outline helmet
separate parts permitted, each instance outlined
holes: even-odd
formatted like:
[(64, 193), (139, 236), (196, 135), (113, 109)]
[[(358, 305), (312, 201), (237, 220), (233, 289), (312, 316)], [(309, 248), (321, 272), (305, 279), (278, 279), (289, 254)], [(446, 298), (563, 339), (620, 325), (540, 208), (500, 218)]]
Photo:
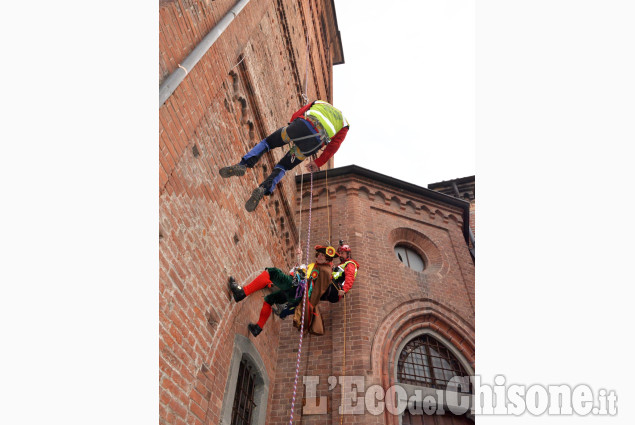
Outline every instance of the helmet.
[(349, 245), (345, 244), (341, 245), (340, 245), (337, 250), (339, 252), (343, 251), (346, 252), (351, 252), (351, 249)]

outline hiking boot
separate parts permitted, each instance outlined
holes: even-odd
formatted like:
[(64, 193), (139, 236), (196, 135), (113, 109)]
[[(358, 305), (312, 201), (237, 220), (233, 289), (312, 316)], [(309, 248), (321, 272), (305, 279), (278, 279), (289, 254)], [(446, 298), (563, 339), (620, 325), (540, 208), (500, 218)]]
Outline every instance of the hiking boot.
[(258, 204), (263, 197), (265, 193), (265, 188), (261, 186), (260, 186), (253, 190), (251, 197), (248, 200), (245, 205), (245, 209), (249, 212), (253, 212), (256, 208)]
[(239, 163), (237, 164), (221, 168), (219, 171), (219, 173), (221, 177), (226, 178), (233, 176), (242, 176), (245, 174), (247, 166)]
[(254, 337), (258, 336), (262, 331), (263, 329), (257, 324), (248, 323), (248, 328), (251, 333)]
[(231, 291), (236, 302), (240, 302), (242, 300), (246, 297), (246, 295), (242, 287), (240, 287), (232, 276), (230, 276), (229, 279), (229, 288)]

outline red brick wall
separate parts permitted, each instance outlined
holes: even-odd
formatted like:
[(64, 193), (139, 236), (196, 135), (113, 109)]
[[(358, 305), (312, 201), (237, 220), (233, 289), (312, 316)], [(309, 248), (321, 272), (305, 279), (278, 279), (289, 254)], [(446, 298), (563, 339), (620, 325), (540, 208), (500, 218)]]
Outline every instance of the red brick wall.
[[(324, 15), (328, 25), (333, 25), (329, 1), (252, 0), (160, 109), (160, 170), (159, 193), (160, 222), (159, 345), (160, 422), (166, 424), (219, 424), (235, 334), (247, 335), (262, 356), (270, 383), (267, 424), (288, 423), (298, 336), (289, 319), (271, 318), (259, 338), (247, 333), (246, 323), (257, 320), (262, 301), (261, 293), (236, 305), (231, 299), (226, 285), (229, 274), (242, 283), (250, 281), (267, 266), (290, 268), (295, 261), (298, 231), (305, 247), (308, 215), (298, 216), (297, 188), (291, 171), (278, 186), (273, 197), (264, 199), (254, 213), (248, 214), (243, 207), (253, 188), (268, 174), (283, 152), (268, 152), (257, 166), (241, 178), (219, 179), (218, 168), (235, 162), (263, 137), (285, 123), (301, 103), (305, 75), (306, 33), (310, 35), (312, 48), (308, 76), (308, 97), (332, 100), (333, 41), (322, 30), (319, 17)], [(473, 361), (474, 295), (473, 268), (461, 231), (461, 211), (377, 183), (352, 176), (329, 182), (329, 197), (324, 191), (324, 182), (316, 181), (311, 246), (343, 239), (353, 246), (355, 257), (362, 265), (354, 292), (347, 301), (346, 327), (347, 375), (366, 374), (369, 382), (384, 383), (386, 371), (383, 361), (395, 347), (394, 331), (419, 326), (435, 326)], [(160, 3), (160, 82), (166, 78), (233, 5), (235, 0), (199, 1), (177, 0)], [(334, 398), (330, 402), (332, 423), (338, 423), (339, 392), (327, 393), (326, 377), (341, 374), (344, 344), (343, 305), (321, 304), (327, 332), (323, 337), (306, 337), (302, 361), (303, 373), (321, 376), (320, 392)], [(411, 227), (427, 237), (438, 250), (439, 268), (434, 274), (418, 275), (397, 263), (390, 244), (396, 227)], [(384, 417), (347, 417), (344, 423), (384, 423)], [(324, 416), (305, 416), (302, 423), (324, 423)], [(300, 377), (298, 399), (303, 396)], [(296, 417), (302, 416), (298, 401)]]
[(476, 211), (475, 210), (475, 200), (470, 201), (470, 227), (474, 236), (475, 236), (476, 232), (475, 231), (476, 227), (475, 218)]
[[(326, 331), (324, 336), (310, 336), (304, 341), (301, 375), (320, 376), (317, 396), (327, 396), (330, 416), (327, 421), (324, 415), (307, 415), (302, 417), (302, 424), (339, 423), (340, 387), (328, 391), (328, 377), (344, 375), (365, 376), (366, 387), (378, 383), (386, 388), (394, 383), (391, 367), (398, 344), (415, 330), (425, 328), (432, 329), (454, 345), (473, 368), (474, 364), (474, 267), (462, 233), (462, 210), (354, 175), (328, 179), (328, 198), (325, 189), (325, 180), (315, 181), (311, 244), (325, 243), (328, 238), (334, 245), (341, 238), (351, 245), (354, 257), (361, 265), (354, 288), (346, 303), (332, 304), (321, 302)], [(290, 320), (282, 321), (280, 345), (278, 350), (279, 368), (274, 390), (275, 405), (268, 423), (279, 425), (288, 422), (291, 396), (299, 334), (291, 325)], [(423, 249), (429, 260), (428, 269), (423, 273), (414, 272), (400, 263), (392, 250), (396, 241), (410, 241)], [(396, 424), (397, 418), (389, 415), (375, 416), (368, 414), (345, 416), (344, 424)], [(307, 222), (308, 196), (303, 202), (303, 222)], [(296, 418), (301, 414), (301, 409), (296, 408)], [(346, 369), (342, 362), (346, 351)]]
[[(246, 213), (244, 204), (253, 189), (269, 172), (283, 153), (269, 152), (258, 165), (241, 178), (222, 180), (218, 175), (219, 167), (237, 162), (243, 154), (265, 136), (287, 122), (292, 113), (300, 107), (304, 85), (306, 48), (305, 27), (309, 33), (312, 45), (308, 86), (308, 98), (331, 99), (331, 57), (319, 40), (328, 36), (321, 33), (318, 16), (325, 13), (323, 1), (301, 2), (286, 0), (251, 0), (160, 109), (160, 170), (159, 193), (160, 222), (159, 343), (160, 422), (167, 424), (218, 424), (219, 420), (235, 334), (248, 335), (246, 326), (249, 321), (256, 321), (262, 301), (260, 295), (235, 305), (227, 289), (227, 277), (232, 274), (240, 283), (247, 282), (268, 266), (290, 267), (295, 259), (297, 233), (292, 206), (296, 190), (292, 172), (279, 184), (273, 197), (265, 199), (253, 214)], [(237, 1), (233, 0), (200, 1), (175, 0), (160, 3), (160, 37), (159, 78), (161, 83)], [(262, 355), (269, 378), (275, 382), (279, 324), (272, 320), (257, 339), (249, 336)]]

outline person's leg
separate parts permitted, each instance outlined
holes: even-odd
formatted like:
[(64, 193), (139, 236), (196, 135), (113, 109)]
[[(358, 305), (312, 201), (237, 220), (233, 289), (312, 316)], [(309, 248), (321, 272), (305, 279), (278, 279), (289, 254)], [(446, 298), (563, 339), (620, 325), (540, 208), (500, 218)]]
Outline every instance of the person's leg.
[[(280, 161), (276, 165), (270, 174), (256, 189), (254, 189), (251, 196), (245, 205), (246, 210), (250, 212), (254, 211), (263, 196), (271, 196), (274, 191), (276, 186), (284, 176), (286, 172), (291, 170), (301, 163), (305, 156), (298, 156), (292, 147)], [(308, 126), (304, 120), (297, 119), (280, 132), (280, 140), (276, 139), (274, 143), (280, 143), (284, 144), (289, 142), (289, 140), (312, 135), (315, 131)]]
[[(290, 139), (293, 139), (295, 144), (302, 154), (303, 158), (311, 155), (317, 152), (323, 146), (323, 136), (315, 130), (309, 122), (303, 119), (297, 119), (287, 128)], [(310, 135), (314, 135), (314, 137), (305, 137)]]
[(255, 324), (249, 322), (248, 328), (252, 335), (257, 336), (263, 329), (272, 311), (272, 304), (285, 303), (287, 300), (287, 295), (285, 290), (280, 290), (267, 295), (264, 299), (260, 314), (259, 321)]
[(254, 211), (261, 199), (265, 196), (271, 196), (276, 186), (288, 171), (294, 168), (303, 161), (294, 156), (291, 152), (288, 152), (276, 165), (273, 170), (265, 180), (255, 189), (253, 191), (251, 196), (245, 205), (246, 210), (250, 212)]
[(262, 289), (266, 287), (271, 285), (272, 281), (268, 271), (266, 270), (256, 277), (252, 282), (245, 286), (243, 288), (246, 296), (248, 296), (254, 292)]
[(246, 168), (253, 168), (265, 152), (277, 147), (283, 146), (285, 142), (282, 137), (282, 132), (285, 127), (281, 127), (261, 141), (246, 154), (242, 157), (240, 162), (236, 164), (221, 168), (219, 171), (221, 177), (226, 178), (232, 176), (241, 176), (245, 174)]
[(261, 141), (244, 156), (241, 159), (240, 164), (246, 165), (249, 168), (253, 168), (264, 153), (274, 148), (282, 146), (287, 143), (283, 140), (282, 133), (285, 127), (281, 127)]
[(272, 309), (271, 305), (264, 300), (261, 310), (259, 320), (256, 324), (250, 323), (248, 325), (248, 329), (253, 336), (258, 336), (262, 332), (263, 328), (271, 313)]
[(284, 307), (280, 312), (279, 314), (278, 314), (281, 319), (283, 319), (288, 316), (294, 314), (296, 308), (302, 308), (302, 298), (300, 297), (301, 298), (296, 298), (286, 303)]
[(282, 290), (290, 290), (293, 286), (293, 277), (279, 269), (280, 268), (271, 267), (273, 268), (268, 268), (264, 269), (269, 273), (269, 277), (275, 286)]
[(229, 287), (231, 291), (236, 302), (240, 302), (242, 300), (247, 296), (256, 291), (264, 288), (272, 283), (268, 272), (266, 270), (255, 278), (252, 282), (245, 286), (241, 287), (235, 282), (234, 278), (230, 276), (229, 281)]
[(335, 286), (331, 283), (325, 292), (320, 299), (321, 300), (326, 300), (332, 303), (336, 303), (339, 302), (339, 296), (338, 291)]

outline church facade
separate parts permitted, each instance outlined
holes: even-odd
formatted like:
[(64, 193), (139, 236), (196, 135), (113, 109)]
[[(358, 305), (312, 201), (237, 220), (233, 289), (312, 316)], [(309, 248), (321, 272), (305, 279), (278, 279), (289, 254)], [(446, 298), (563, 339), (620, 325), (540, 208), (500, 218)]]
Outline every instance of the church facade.
[[(475, 362), (473, 223), (473, 202), (434, 187), (423, 188), (358, 166), (333, 168), (333, 160), (312, 178), (297, 168), (279, 183), (272, 197), (266, 197), (252, 214), (243, 207), (252, 190), (271, 170), (284, 152), (267, 152), (256, 167), (241, 177), (221, 179), (217, 169), (235, 162), (264, 137), (285, 123), (307, 98), (332, 101), (332, 67), (345, 61), (332, 0), (291, 1), (275, 0), (169, 0), (160, 2), (160, 84), (167, 97), (160, 102), (159, 225), (159, 415), (161, 424), (289, 424), (292, 404), (295, 424), (400, 424), (473, 422), (469, 409), (462, 414), (450, 399), (438, 402), (445, 415), (421, 415), (423, 397), (446, 388), (454, 375), (474, 375)], [(250, 282), (268, 266), (288, 270), (298, 262), (297, 248), (303, 248), (302, 261), (315, 244), (337, 246), (339, 239), (350, 245), (360, 268), (352, 291), (337, 304), (320, 303), (326, 334), (303, 336), (299, 363), (300, 334), (288, 318), (271, 317), (259, 337), (249, 334), (246, 325), (257, 321), (265, 290), (236, 304), (226, 284), (230, 275), (241, 285)], [(207, 48), (191, 69), (182, 70), (199, 46)], [(210, 45), (207, 35), (215, 31), (221, 35)], [(164, 90), (179, 72), (181, 81)], [(461, 387), (455, 393), (469, 396), (470, 389)]]

